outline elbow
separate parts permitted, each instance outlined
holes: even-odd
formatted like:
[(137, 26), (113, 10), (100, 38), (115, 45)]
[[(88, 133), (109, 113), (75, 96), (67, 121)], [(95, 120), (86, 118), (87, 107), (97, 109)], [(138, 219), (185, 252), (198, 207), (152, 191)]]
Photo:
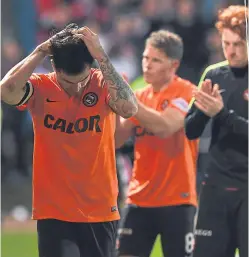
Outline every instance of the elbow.
[(122, 118), (127, 119), (128, 119), (134, 116), (135, 115), (124, 113), (126, 114), (119, 114)]
[(10, 78), (12, 77), (7, 77), (9, 78), (2, 78), (4, 79), (0, 81), (1, 95), (7, 95), (12, 92), (14, 92), (16, 87), (15, 88), (15, 84), (14, 81)]
[(1, 100), (6, 103), (9, 104), (11, 104), (11, 100), (10, 98), (12, 97), (9, 97), (13, 94), (14, 90), (13, 86), (8, 84), (8, 83), (2, 81), (0, 82), (1, 96)]
[(125, 109), (127, 110), (124, 110), (119, 113), (118, 113), (122, 118), (127, 119), (132, 117), (136, 115), (138, 111), (138, 106), (136, 105), (131, 105), (133, 106), (128, 106), (130, 107)]
[(125, 105), (124, 106), (126, 110), (125, 114), (124, 112), (125, 115), (121, 117), (128, 119), (126, 118), (130, 118), (136, 115), (138, 111), (138, 104), (136, 98), (134, 98), (133, 101), (130, 101)]
[(7, 94), (7, 92), (11, 91), (9, 89), (10, 87), (7, 82), (8, 81), (5, 81), (1, 80), (0, 82), (1, 96), (1, 97), (5, 97), (3, 96)]
[(138, 107), (137, 102), (131, 101), (119, 101), (117, 102), (111, 101), (110, 100), (109, 105), (114, 112), (123, 118), (126, 119), (130, 118), (136, 115), (138, 111)]

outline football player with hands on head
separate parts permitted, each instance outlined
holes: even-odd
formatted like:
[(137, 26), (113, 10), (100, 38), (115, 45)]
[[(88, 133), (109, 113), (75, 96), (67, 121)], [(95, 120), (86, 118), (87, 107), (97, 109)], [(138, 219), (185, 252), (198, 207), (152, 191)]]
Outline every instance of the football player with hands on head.
[[(33, 185), (33, 205), (32, 218), (37, 220), (38, 241), (39, 257), (78, 257), (82, 256), (93, 257), (115, 257), (115, 248), (117, 223), (120, 217), (117, 206), (118, 188), (116, 169), (114, 136), (115, 130), (116, 114), (128, 118), (136, 114), (138, 108), (135, 96), (127, 83), (116, 71), (99, 42), (98, 36), (87, 27), (79, 28), (75, 24), (71, 24), (39, 46), (28, 56), (9, 71), (1, 81), (1, 96), (3, 101), (20, 109), (28, 109), (32, 116), (34, 128)], [(46, 56), (50, 56), (54, 72), (47, 74), (39, 74), (33, 73), (36, 67), (43, 61)], [(95, 58), (99, 64), (100, 69), (90, 68)]]

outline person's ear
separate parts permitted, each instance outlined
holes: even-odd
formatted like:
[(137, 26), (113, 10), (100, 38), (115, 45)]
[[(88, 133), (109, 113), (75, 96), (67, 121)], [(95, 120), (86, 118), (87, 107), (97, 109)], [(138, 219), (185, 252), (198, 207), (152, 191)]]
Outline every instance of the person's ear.
[(173, 67), (175, 71), (177, 71), (180, 65), (180, 61), (178, 60), (173, 60), (172, 63), (172, 69)]
[(54, 61), (51, 57), (50, 61), (53, 69), (55, 70), (55, 66)]
[(60, 70), (56, 69), (55, 64), (53, 59), (52, 58), (50, 59), (52, 67), (55, 72), (60, 72)]

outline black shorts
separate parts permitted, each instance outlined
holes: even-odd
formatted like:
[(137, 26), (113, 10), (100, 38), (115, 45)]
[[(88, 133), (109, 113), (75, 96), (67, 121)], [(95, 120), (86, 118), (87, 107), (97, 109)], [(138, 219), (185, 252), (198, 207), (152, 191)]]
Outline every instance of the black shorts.
[(240, 253), (240, 257), (248, 257), (248, 195), (247, 190), (241, 190), (231, 189), (229, 190), (203, 185), (201, 191), (197, 223), (195, 232), (196, 238), (196, 243), (194, 253), (194, 257), (234, 257), (236, 248), (239, 248)]
[(194, 225), (194, 220), (196, 209), (194, 206), (188, 205), (173, 206), (153, 208), (145, 208), (129, 205), (126, 210), (126, 214), (119, 230), (119, 243), (118, 252), (119, 256), (130, 256), (149, 257), (157, 235), (161, 235), (161, 243), (164, 256), (179, 257), (191, 256), (194, 246), (194, 237), (193, 233)]
[(115, 257), (115, 248), (117, 224), (118, 221), (105, 222), (97, 223), (80, 223), (68, 222), (51, 219), (46, 219), (37, 221), (38, 241), (39, 257), (110, 257)]

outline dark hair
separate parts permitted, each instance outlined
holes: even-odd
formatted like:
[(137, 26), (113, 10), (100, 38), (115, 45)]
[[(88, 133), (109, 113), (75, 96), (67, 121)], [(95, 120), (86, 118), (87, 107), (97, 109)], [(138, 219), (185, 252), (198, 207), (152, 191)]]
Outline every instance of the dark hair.
[(167, 56), (168, 57), (172, 59), (181, 60), (183, 56), (183, 42), (181, 38), (181, 37), (174, 33), (166, 30), (158, 30), (160, 31), (152, 32), (149, 37), (146, 41), (146, 44), (149, 44), (154, 47), (163, 51)]
[(55, 67), (57, 70), (61, 70), (69, 75), (76, 75), (82, 72), (87, 64), (91, 66), (94, 60), (84, 42), (73, 34), (72, 31), (78, 28), (77, 24), (68, 24), (63, 30), (58, 33), (53, 32), (54, 36), (52, 36), (51, 41), (51, 47), (52, 57), (51, 57), (54, 62)]

